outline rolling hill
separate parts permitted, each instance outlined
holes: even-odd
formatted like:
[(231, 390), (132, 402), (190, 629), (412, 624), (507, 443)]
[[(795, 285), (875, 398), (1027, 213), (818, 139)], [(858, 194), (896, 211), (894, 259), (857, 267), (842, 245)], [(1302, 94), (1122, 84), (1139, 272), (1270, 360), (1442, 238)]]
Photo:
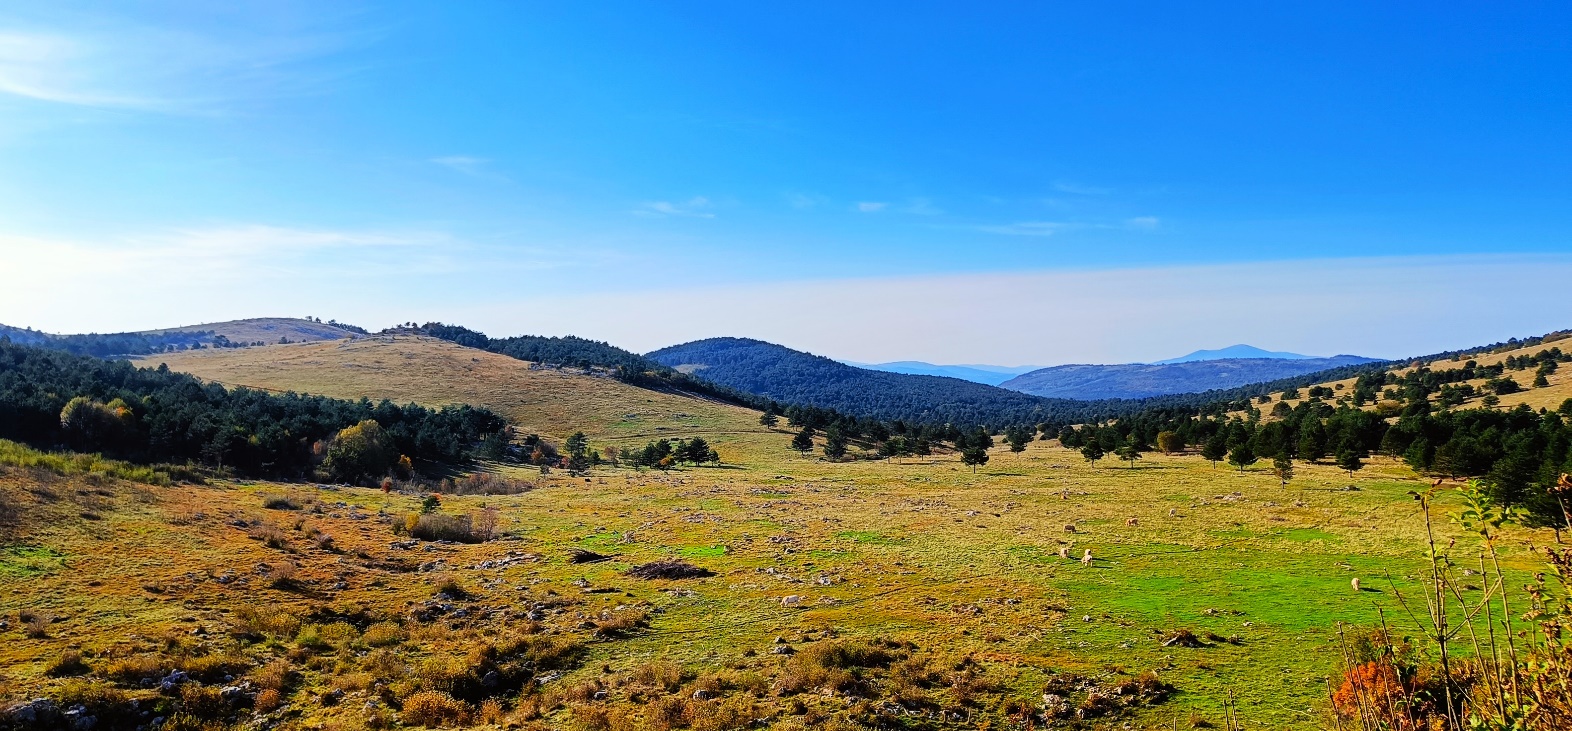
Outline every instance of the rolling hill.
[(1002, 388), (1045, 397), (1094, 400), (1114, 398), (1133, 399), (1233, 388), (1303, 375), (1345, 366), (1377, 362), (1372, 359), (1355, 356), (1341, 355), (1328, 358), (1237, 358), (1157, 364), (1090, 365), (1067, 365), (1045, 368), (1018, 376), (1000, 384)]
[(1195, 351), (1180, 357), (1156, 361), (1153, 364), (1170, 364), (1212, 360), (1246, 358), (1266, 358), (1296, 360), (1314, 359), (1318, 357), (1282, 351), (1269, 351), (1245, 344), (1238, 344), (1219, 349), (1204, 349)]
[(227, 385), (282, 391), (287, 390), (344, 398), (389, 399), (431, 406), (464, 403), (488, 408), (506, 417), (521, 433), (537, 433), (559, 440), (580, 429), (595, 440), (640, 440), (701, 435), (720, 444), (764, 438), (785, 448), (780, 435), (758, 425), (758, 412), (713, 400), (640, 388), (583, 369), (544, 366), (434, 338), (408, 335), (376, 335), (352, 339), (233, 349), (208, 349), (151, 355), (140, 359), (146, 365), (168, 364), (169, 368)]
[(17, 344), (42, 347), (96, 357), (140, 355), (170, 350), (212, 347), (244, 347), (256, 344), (274, 344), (282, 342), (304, 342), (350, 338), (364, 334), (364, 330), (333, 322), (326, 323), (294, 318), (251, 318), (239, 320), (152, 330), (114, 333), (58, 334), (0, 324), (0, 335)]

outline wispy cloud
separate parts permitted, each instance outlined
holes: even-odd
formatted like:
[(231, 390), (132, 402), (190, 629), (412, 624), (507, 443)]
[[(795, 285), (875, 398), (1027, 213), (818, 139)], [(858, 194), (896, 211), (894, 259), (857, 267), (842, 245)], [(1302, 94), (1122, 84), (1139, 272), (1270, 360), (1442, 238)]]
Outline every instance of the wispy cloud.
[(322, 90), (352, 70), (327, 64), (303, 65), (372, 40), (380, 33), (363, 31), (308, 31), (271, 34), (253, 31), (254, 24), (237, 24), (246, 30), (217, 32), (139, 25), (97, 16), (84, 23), (78, 19), (40, 24), (9, 23), (10, 29), (0, 32), (0, 94), (53, 104), (183, 114), (223, 113), (242, 100), (302, 94)]
[(431, 158), (430, 162), (465, 174), (474, 175), (480, 173), (489, 162), (488, 159), (464, 155), (451, 155)]
[(786, 203), (791, 207), (800, 210), (808, 210), (825, 204), (829, 202), (828, 198), (822, 195), (814, 193), (791, 192), (784, 195)]
[(1066, 229), (1078, 225), (1064, 222), (1040, 221), (1029, 221), (999, 225), (985, 225), (976, 227), (976, 230), (988, 233), (1017, 236), (1033, 236), (1044, 237), (1054, 235)]
[(655, 201), (645, 202), (631, 212), (635, 215), (650, 217), (677, 217), (714, 218), (715, 214), (706, 209), (712, 208), (711, 202), (705, 197), (700, 196), (689, 199), (685, 202)]
[(1139, 216), (1125, 220), (1125, 227), (1131, 229), (1148, 231), (1157, 229), (1160, 224), (1160, 218), (1153, 216)]
[(884, 202), (866, 201), (856, 203), (855, 207), (857, 211), (864, 213), (876, 213), (884, 211), (888, 207), (888, 203)]
[(944, 212), (934, 205), (931, 200), (925, 197), (918, 197), (910, 200), (905, 206), (901, 208), (901, 211), (908, 214), (929, 216), (942, 214)]
[(1112, 188), (1107, 187), (1087, 185), (1069, 181), (1060, 181), (1053, 184), (1053, 189), (1059, 192), (1075, 195), (1094, 196), (1107, 195), (1113, 192)]

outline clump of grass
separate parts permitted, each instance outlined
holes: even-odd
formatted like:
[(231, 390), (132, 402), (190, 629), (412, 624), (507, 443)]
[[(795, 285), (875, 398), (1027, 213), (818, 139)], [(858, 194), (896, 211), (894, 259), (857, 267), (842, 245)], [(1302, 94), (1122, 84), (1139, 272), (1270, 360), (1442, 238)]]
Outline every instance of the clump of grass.
[(254, 701), (253, 705), (256, 710), (263, 713), (267, 713), (279, 708), (282, 704), (282, 695), (280, 690), (273, 688), (265, 688), (258, 693)]
[(469, 592), (460, 581), (457, 577), (451, 574), (444, 574), (437, 578), (435, 589), (438, 594), (444, 594), (455, 599), (461, 599), (469, 596)]
[(286, 688), (293, 672), (291, 664), (285, 659), (276, 659), (253, 670), (249, 677), (257, 687), (268, 690), (281, 691)]
[(395, 645), (404, 641), (406, 637), (403, 627), (394, 622), (384, 621), (368, 626), (361, 637), (361, 641), (368, 646), (381, 647)]
[(480, 526), (485, 530), (478, 530), (474, 516), (434, 512), (421, 514), (409, 514), (404, 521), (404, 529), (411, 536), (422, 540), (435, 541), (443, 540), (464, 543), (479, 543), (490, 539), (495, 523)]
[(294, 637), (300, 629), (300, 620), (290, 613), (248, 604), (236, 608), (233, 615), (231, 632), (237, 636), (248, 637), (271, 637), (277, 639), (285, 639)]
[(443, 692), (426, 690), (414, 693), (404, 700), (400, 721), (407, 725), (433, 727), (468, 724), (471, 714), (470, 706)]
[(82, 654), (76, 650), (66, 650), (46, 668), (46, 674), (52, 677), (67, 677), (83, 675), (91, 670), (84, 660)]
[(673, 662), (661, 660), (640, 665), (631, 672), (630, 681), (636, 685), (656, 689), (666, 692), (673, 692), (681, 685), (684, 675), (682, 667)]
[(299, 587), (299, 567), (294, 562), (279, 562), (269, 569), (266, 576), (271, 587), (277, 589), (289, 589)]
[(647, 611), (635, 608), (617, 612), (606, 612), (594, 620), (596, 634), (606, 637), (616, 637), (625, 635), (644, 625), (648, 619)]
[(287, 533), (275, 524), (265, 522), (249, 528), (248, 534), (252, 539), (261, 541), (266, 547), (282, 550), (287, 550), (289, 545)]
[(270, 494), (263, 497), (262, 507), (266, 509), (279, 510), (299, 510), (301, 507), (300, 503), (292, 496), (275, 494)]
[(857, 687), (862, 669), (887, 666), (905, 654), (882, 642), (873, 643), (856, 640), (828, 640), (811, 644), (793, 656), (777, 679), (777, 688), (785, 695), (818, 688), (826, 688), (839, 691)]
[(19, 612), (19, 619), (24, 626), (24, 632), (29, 638), (38, 639), (48, 638), (49, 629), (54, 620), (53, 615), (45, 611), (25, 609)]

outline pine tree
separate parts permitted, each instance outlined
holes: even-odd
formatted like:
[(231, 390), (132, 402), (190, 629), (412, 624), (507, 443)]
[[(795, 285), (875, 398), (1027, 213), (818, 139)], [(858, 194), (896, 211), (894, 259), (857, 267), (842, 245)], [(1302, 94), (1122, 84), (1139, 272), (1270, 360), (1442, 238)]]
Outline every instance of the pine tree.
[(1218, 432), (1204, 442), (1201, 453), (1202, 457), (1213, 463), (1214, 469), (1219, 461), (1223, 460), (1226, 456), (1228, 451), (1226, 437), (1222, 432)]
[(1081, 448), (1080, 452), (1085, 459), (1095, 467), (1095, 462), (1104, 457), (1105, 453), (1100, 444), (1095, 440), (1090, 440)]
[(778, 424), (779, 420), (778, 416), (769, 411), (762, 414), (759, 420), (760, 425), (769, 428), (773, 428)]
[(1273, 460), (1273, 468), (1282, 485), (1287, 485), (1292, 478), (1294, 473), (1293, 460), (1284, 452), (1280, 451)]
[(791, 447), (801, 453), (805, 456), (814, 447), (813, 438), (813, 430), (809, 427), (805, 427), (795, 435), (791, 442)]
[(974, 474), (977, 466), (988, 462), (989, 458), (987, 448), (974, 441), (969, 443), (962, 449), (961, 454), (963, 464), (970, 466)]
[(1116, 456), (1128, 462), (1130, 467), (1133, 468), (1134, 463), (1141, 458), (1141, 451), (1138, 444), (1133, 441), (1122, 446), (1115, 451)]
[(1339, 468), (1347, 470), (1352, 478), (1355, 471), (1362, 469), (1364, 465), (1359, 452), (1350, 448), (1344, 448), (1339, 451), (1336, 456), (1336, 461)]
[(823, 449), (825, 456), (830, 459), (838, 461), (846, 455), (847, 447), (847, 440), (842, 430), (833, 427), (826, 432), (826, 440)]
[(1228, 462), (1238, 467), (1242, 474), (1244, 469), (1257, 461), (1257, 457), (1247, 441), (1239, 444), (1232, 449), (1228, 455)]

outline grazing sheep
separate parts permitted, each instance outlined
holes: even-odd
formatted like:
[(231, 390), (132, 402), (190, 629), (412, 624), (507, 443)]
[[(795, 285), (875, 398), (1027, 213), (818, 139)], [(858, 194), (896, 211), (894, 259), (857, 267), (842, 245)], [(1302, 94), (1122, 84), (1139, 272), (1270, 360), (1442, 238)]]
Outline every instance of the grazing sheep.
[(1058, 551), (1059, 557), (1063, 559), (1069, 559), (1069, 555), (1070, 547), (1067, 545), (1060, 547)]
[(1351, 581), (1352, 588), (1356, 593), (1361, 591), (1360, 581), (1358, 577), (1354, 577)]
[(1081, 560), (1083, 566), (1091, 566), (1093, 561), (1092, 552), (1088, 549), (1086, 549), (1083, 556)]
[(1135, 516), (1127, 519), (1126, 523), (1127, 527), (1138, 527), (1138, 520)]
[(1168, 512), (1169, 517), (1177, 517), (1177, 508), (1171, 508)]
[(1075, 533), (1077, 529), (1074, 524), (1066, 524), (1064, 527), (1064, 531), (1070, 533)]
[(781, 598), (781, 602), (782, 606), (787, 608), (800, 606), (803, 598), (799, 595), (789, 595)]

